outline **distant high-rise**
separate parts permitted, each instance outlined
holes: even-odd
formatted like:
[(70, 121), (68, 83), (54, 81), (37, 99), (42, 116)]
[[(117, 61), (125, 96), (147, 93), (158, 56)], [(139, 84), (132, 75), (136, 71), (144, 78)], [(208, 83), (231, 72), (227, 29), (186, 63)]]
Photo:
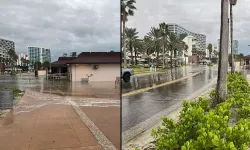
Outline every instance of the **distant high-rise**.
[(29, 66), (31, 66), (28, 68), (32, 69), (33, 67), (33, 65), (31, 65), (35, 62), (40, 62), (42, 63), (46, 61), (51, 62), (51, 54), (50, 49), (35, 47), (28, 47), (28, 57), (30, 62)]
[(77, 52), (71, 52), (70, 55), (70, 57), (77, 57)]
[(15, 51), (15, 43), (13, 41), (2, 39), (0, 39), (0, 57), (5, 59), (9, 58), (8, 51), (12, 49), (13, 50)]
[(67, 57), (67, 53), (65, 53), (64, 52), (63, 57)]
[(206, 49), (206, 37), (205, 35), (191, 32), (178, 25), (174, 23), (169, 23), (168, 26), (169, 32), (172, 32), (177, 34), (177, 36), (185, 35), (186, 33), (186, 35), (195, 37), (197, 41), (196, 43), (196, 47), (198, 51), (204, 51), (205, 53)]

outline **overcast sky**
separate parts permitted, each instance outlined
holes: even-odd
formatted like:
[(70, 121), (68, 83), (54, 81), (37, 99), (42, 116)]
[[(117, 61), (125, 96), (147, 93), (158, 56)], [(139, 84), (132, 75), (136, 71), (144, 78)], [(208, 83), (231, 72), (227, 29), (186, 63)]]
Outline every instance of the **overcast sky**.
[(16, 49), (16, 53), (27, 52), (27, 47), (32, 46), (42, 47), (51, 49), (52, 59), (55, 60), (65, 52), (69, 53), (75, 51), (79, 53), (85, 51), (109, 51), (111, 50), (120, 51), (120, 2), (117, 0), (0, 0), (0, 38), (8, 39), (15, 42)]
[[(135, 6), (138, 8), (135, 12), (135, 16), (129, 18), (127, 23), (127, 27), (137, 28), (139, 32), (140, 36), (144, 36), (151, 29), (149, 28), (153, 26), (157, 27), (159, 23), (163, 22), (170, 23), (176, 23), (181, 26), (188, 30), (196, 33), (205, 34), (207, 38), (207, 44), (211, 43), (216, 46), (216, 42), (220, 35), (220, 16), (221, 0), (157, 0), (137, 0)], [(234, 14), (234, 38), (240, 41), (239, 51), (245, 54), (249, 54), (250, 48), (248, 45), (250, 45), (250, 0), (238, 0), (237, 5), (233, 8)]]

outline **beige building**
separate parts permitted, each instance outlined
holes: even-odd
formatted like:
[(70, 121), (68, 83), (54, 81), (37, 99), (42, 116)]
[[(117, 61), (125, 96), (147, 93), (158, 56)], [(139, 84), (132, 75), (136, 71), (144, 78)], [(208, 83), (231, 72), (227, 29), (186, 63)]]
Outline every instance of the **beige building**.
[(69, 57), (67, 57), (72, 59), (67, 59), (59, 58), (58, 61), (52, 63), (52, 73), (62, 73), (67, 74), (69, 80), (73, 82), (77, 82), (82, 81), (88, 79), (89, 82), (96, 81), (115, 81), (117, 77), (120, 77), (120, 61), (121, 55), (120, 57), (120, 52), (82, 52), (82, 53), (77, 56), (79, 57), (73, 57), (75, 58)]

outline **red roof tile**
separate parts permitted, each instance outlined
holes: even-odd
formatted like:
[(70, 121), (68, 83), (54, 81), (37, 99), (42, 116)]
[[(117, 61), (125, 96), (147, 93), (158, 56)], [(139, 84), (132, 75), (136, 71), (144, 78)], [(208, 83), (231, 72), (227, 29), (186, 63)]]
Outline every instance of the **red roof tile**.
[(81, 52), (83, 53), (79, 54), (77, 58), (70, 61), (66, 63), (68, 64), (120, 64), (121, 60), (120, 52)]

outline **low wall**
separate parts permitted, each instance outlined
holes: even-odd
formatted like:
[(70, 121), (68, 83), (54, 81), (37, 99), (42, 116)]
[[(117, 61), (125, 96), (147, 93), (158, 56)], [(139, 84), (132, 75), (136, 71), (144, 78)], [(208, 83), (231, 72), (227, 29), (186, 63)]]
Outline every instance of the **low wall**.
[(38, 72), (38, 76), (45, 76), (46, 74), (46, 70), (39, 70)]

